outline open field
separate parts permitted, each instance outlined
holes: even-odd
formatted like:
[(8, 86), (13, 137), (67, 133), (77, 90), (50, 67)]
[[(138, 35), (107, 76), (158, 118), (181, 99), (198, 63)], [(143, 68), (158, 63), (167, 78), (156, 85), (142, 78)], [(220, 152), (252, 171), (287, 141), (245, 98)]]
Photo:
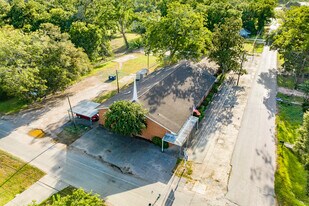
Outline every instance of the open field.
[[(116, 53), (119, 52), (124, 52), (126, 50), (125, 45), (124, 39), (123, 39), (122, 35), (118, 34), (120, 35), (118, 35), (113, 39), (112, 39), (110, 43), (112, 51)], [(139, 34), (131, 33), (127, 33), (126, 36), (128, 41), (129, 41), (139, 38), (140, 36)]]
[[(309, 198), (306, 194), (307, 180), (307, 173), (304, 169), (303, 165), (299, 161), (298, 157), (289, 149), (285, 147), (278, 144), (277, 149), (277, 163), (278, 167), (275, 176), (275, 189), (279, 205), (290, 206), (288, 205), (299, 206), (309, 205)], [(303, 112), (301, 106), (297, 105), (282, 103), (278, 103), (278, 107), (279, 111), (277, 115), (276, 121), (277, 133), (278, 142), (282, 141), (287, 142), (293, 144), (299, 135), (298, 130), (302, 123), (302, 118)], [(284, 98), (285, 100), (296, 101), (287, 95), (279, 94), (280, 98)]]
[(44, 174), (44, 172), (30, 165), (25, 165), (25, 162), (22, 161), (5, 152), (0, 150), (0, 205), (4, 205), (11, 200), (18, 194), (19, 194), (25, 190), (41, 178)]
[[(247, 42), (244, 44), (244, 48), (247, 53), (253, 53), (253, 43), (249, 42)], [(254, 51), (254, 53), (259, 53), (259, 54), (263, 52), (264, 44), (255, 44)]]
[[(137, 58), (129, 60), (123, 63), (122, 64), (120, 68), (120, 66), (117, 62), (111, 61), (106, 62), (94, 68), (90, 73), (83, 77), (84, 78), (100, 74), (107, 78), (109, 74), (115, 74), (117, 68), (119, 71), (119, 76), (120, 78), (127, 75), (134, 73), (143, 68), (147, 68), (147, 59), (148, 57), (141, 53), (132, 53), (129, 55), (133, 55)], [(158, 65), (158, 61), (157, 57), (153, 56), (149, 56), (149, 60), (150, 70), (153, 71)]]

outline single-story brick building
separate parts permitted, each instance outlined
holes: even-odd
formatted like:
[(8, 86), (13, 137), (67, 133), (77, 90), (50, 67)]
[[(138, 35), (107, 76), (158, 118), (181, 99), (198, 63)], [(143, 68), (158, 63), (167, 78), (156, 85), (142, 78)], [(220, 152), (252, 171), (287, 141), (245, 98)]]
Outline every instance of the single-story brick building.
[[(180, 133), (188, 134), (187, 128), (192, 119), (193, 109), (199, 106), (211, 89), (216, 79), (212, 70), (198, 67), (188, 63), (182, 63), (182, 64), (169, 68), (161, 69), (150, 74), (146, 77), (136, 83), (137, 89), (138, 102), (149, 112), (147, 116), (147, 129), (144, 130), (140, 136), (146, 139), (150, 140), (155, 136), (163, 138), (167, 134), (176, 138)], [(123, 100), (132, 100), (133, 94), (133, 84), (130, 87), (109, 99), (98, 107), (100, 119), (100, 124), (104, 126), (104, 115), (110, 105), (116, 101)]]

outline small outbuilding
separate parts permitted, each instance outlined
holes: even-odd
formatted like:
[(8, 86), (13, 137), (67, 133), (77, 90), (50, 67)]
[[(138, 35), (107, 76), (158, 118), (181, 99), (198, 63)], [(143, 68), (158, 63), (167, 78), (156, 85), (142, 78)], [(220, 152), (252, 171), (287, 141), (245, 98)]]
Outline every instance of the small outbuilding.
[(92, 124), (94, 122), (99, 120), (98, 110), (97, 107), (101, 104), (90, 101), (84, 100), (80, 102), (76, 105), (77, 106), (72, 107), (72, 112), (69, 108), (68, 113), (71, 120), (72, 116), (72, 113), (76, 115), (77, 118), (79, 118), (87, 120)]
[(141, 80), (148, 75), (149, 71), (149, 70), (145, 68), (143, 69), (142, 69), (137, 72), (136, 73), (136, 80), (139, 80), (137, 81)]

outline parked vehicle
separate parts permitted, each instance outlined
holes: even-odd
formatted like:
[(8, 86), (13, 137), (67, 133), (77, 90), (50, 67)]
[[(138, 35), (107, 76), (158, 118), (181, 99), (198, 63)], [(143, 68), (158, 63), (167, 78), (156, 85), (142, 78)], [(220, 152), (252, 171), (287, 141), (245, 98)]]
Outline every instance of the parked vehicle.
[[(95, 122), (99, 120), (99, 115), (97, 114), (93, 116), (92, 115), (91, 120), (93, 122)], [(86, 116), (78, 114), (76, 114), (77, 117), (83, 119), (89, 120), (90, 122), (90, 118)]]
[(116, 75), (114, 74), (112, 74), (108, 76), (108, 80), (112, 81), (116, 80)]

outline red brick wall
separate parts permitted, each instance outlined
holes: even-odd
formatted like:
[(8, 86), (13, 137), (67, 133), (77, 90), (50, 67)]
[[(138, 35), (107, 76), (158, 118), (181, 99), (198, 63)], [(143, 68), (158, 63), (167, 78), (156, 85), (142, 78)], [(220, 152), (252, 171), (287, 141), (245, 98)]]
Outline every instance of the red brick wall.
[[(164, 133), (169, 132), (168, 130), (158, 124), (147, 117), (146, 121), (147, 125), (147, 128), (144, 130), (140, 136), (146, 139), (150, 140), (155, 136), (161, 137), (161, 138), (166, 134)], [(99, 124), (104, 125), (105, 121), (104, 120), (104, 116), (105, 112), (109, 109), (100, 109), (99, 111), (99, 115), (100, 119), (99, 120)]]
[(141, 135), (143, 138), (151, 140), (154, 136), (157, 136), (162, 138), (165, 134), (166, 132), (170, 132), (168, 130), (158, 124), (147, 117), (146, 124), (147, 122), (147, 128), (144, 130), (143, 131)]
[(100, 109), (99, 112), (99, 124), (104, 125), (105, 124), (104, 115), (107, 111), (109, 109)]

